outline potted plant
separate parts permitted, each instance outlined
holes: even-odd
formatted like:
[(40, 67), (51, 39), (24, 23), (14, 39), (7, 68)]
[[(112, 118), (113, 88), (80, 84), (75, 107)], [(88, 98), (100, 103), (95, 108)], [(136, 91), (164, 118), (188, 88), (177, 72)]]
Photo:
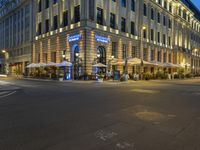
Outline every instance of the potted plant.
[(83, 76), (84, 80), (88, 80), (88, 73), (86, 72), (84, 72)]
[(98, 77), (98, 82), (102, 83), (104, 78), (104, 74), (99, 74)]
[(152, 78), (152, 74), (150, 72), (146, 72), (143, 74), (143, 78), (146, 80), (150, 80)]
[(60, 73), (59, 76), (59, 81), (63, 81), (64, 76), (65, 75)]

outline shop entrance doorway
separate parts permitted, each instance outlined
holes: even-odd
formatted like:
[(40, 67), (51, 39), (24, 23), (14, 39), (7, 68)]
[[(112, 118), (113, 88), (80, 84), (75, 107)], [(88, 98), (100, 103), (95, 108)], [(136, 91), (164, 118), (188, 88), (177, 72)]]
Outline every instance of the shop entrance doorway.
[[(102, 64), (106, 65), (106, 51), (105, 47), (101, 46), (100, 45), (97, 49), (97, 54), (99, 55), (98, 62), (98, 63), (102, 63)], [(106, 73), (106, 68), (99, 68), (98, 72), (99, 71), (101, 73)]]
[(72, 57), (73, 63), (73, 75), (74, 73), (73, 77), (74, 75), (74, 80), (78, 80), (79, 78), (81, 68), (80, 63), (80, 49), (78, 45), (76, 43), (74, 46), (73, 44), (72, 51), (72, 55), (73, 59)]

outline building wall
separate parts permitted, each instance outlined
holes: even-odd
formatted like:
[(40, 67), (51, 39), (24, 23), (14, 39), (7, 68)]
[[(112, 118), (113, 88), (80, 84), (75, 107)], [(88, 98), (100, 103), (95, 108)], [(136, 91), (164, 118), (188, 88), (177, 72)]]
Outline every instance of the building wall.
[[(33, 17), (35, 16), (34, 11), (34, 1), (32, 0), (20, 0), (22, 1), (10, 2), (6, 6), (2, 7), (0, 11), (1, 16), (0, 17), (0, 49), (2, 50), (6, 50), (7, 53), (8, 51), (9, 59), (8, 57), (9, 69), (11, 74), (15, 72), (15, 70), (19, 70), (19, 74), (25, 73), (25, 66), (29, 63), (31, 62), (31, 56), (33, 40), (33, 36), (35, 38), (33, 24), (34, 26), (34, 19)], [(6, 12), (7, 8), (9, 8), (8, 11), (7, 10)]]
[[(132, 10), (132, 0), (127, 0), (125, 8), (121, 4), (121, 0), (115, 2), (112, 0), (67, 0), (59, 1), (55, 5), (51, 0), (49, 3), (49, 7), (47, 9), (45, 0), (41, 1), (41, 10), (36, 13), (36, 28), (37, 34), (35, 44), (34, 56), (33, 60), (34, 62), (43, 61), (43, 62), (52, 61), (49, 54), (44, 61), (43, 53), (56, 53), (56, 62), (60, 62), (62, 59), (62, 51), (66, 51), (67, 53), (68, 60), (73, 62), (73, 45), (78, 44), (80, 48), (80, 56), (84, 62), (83, 67), (87, 72), (92, 73), (92, 64), (93, 64), (97, 54), (97, 50), (99, 46), (104, 46), (106, 50), (107, 65), (112, 55), (112, 45), (115, 41), (117, 46), (116, 49), (117, 53), (115, 57), (118, 58), (118, 62), (122, 62), (125, 58), (123, 58), (123, 47), (126, 47), (126, 58), (132, 56), (133, 50), (135, 54), (134, 57), (139, 57), (147, 61), (158, 61), (162, 63), (172, 63), (182, 65), (183, 68), (191, 68), (199, 69), (200, 29), (200, 24), (199, 20), (195, 18), (191, 10), (188, 9), (184, 4), (179, 1), (171, 0), (166, 1), (162, 0), (160, 5), (158, 0), (135, 0), (135, 11)], [(80, 20), (75, 24), (75, 19), (74, 8), (80, 4)], [(68, 42), (67, 37), (76, 34), (82, 35), (80, 40), (73, 42)], [(98, 24), (97, 17), (97, 8), (104, 10), (102, 23)], [(110, 39), (109, 43), (96, 42), (94, 35), (105, 37)], [(121, 24), (122, 16), (126, 21), (126, 32), (121, 32)], [(111, 13), (115, 15), (115, 29), (111, 28), (110, 19)], [(67, 10), (68, 14), (67, 16), (68, 24), (64, 27), (63, 12)], [(58, 16), (58, 28), (54, 30), (54, 16)], [(50, 31), (46, 32), (45, 20), (49, 20), (50, 24), (49, 25)], [(135, 23), (134, 33), (131, 32), (131, 22)], [(121, 71), (123, 70), (123, 66), (118, 64), (117, 68)], [(144, 3), (146, 6), (146, 15), (143, 15), (144, 7)], [(40, 0), (38, 0), (36, 10), (39, 9)], [(146, 30), (146, 39), (142, 36)], [(128, 71), (132, 72), (132, 67), (128, 67)], [(160, 40), (158, 39), (158, 32), (160, 33)], [(160, 22), (158, 22), (158, 17), (160, 14)], [(41, 22), (41, 31), (39, 28)]]

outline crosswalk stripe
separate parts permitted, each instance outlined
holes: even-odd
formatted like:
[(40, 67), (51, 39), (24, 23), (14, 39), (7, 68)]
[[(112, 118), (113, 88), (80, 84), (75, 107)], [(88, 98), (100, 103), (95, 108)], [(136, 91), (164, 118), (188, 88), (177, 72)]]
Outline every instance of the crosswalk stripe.
[(0, 96), (6, 94), (10, 92), (11, 91), (0, 91)]
[(4, 95), (0, 96), (0, 98), (8, 97), (9, 96), (16, 93), (16, 91), (10, 91), (10, 92)]

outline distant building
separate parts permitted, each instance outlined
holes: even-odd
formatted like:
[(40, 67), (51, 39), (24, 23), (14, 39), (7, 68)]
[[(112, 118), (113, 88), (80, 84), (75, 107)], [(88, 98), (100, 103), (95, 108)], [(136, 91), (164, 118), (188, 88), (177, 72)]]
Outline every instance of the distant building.
[[(15, 74), (16, 71), (20, 74), (27, 72), (25, 66), (32, 61), (31, 58), (33, 41), (35, 28), (33, 27), (34, 23), (34, 0), (0, 0), (0, 44), (1, 56), (4, 60), (1, 65), (2, 67), (4, 66), (8, 66), (7, 70), (11, 74)], [(6, 57), (7, 56), (5, 61), (4, 55), (5, 53)], [(1, 54), (3, 50), (4, 54)]]

